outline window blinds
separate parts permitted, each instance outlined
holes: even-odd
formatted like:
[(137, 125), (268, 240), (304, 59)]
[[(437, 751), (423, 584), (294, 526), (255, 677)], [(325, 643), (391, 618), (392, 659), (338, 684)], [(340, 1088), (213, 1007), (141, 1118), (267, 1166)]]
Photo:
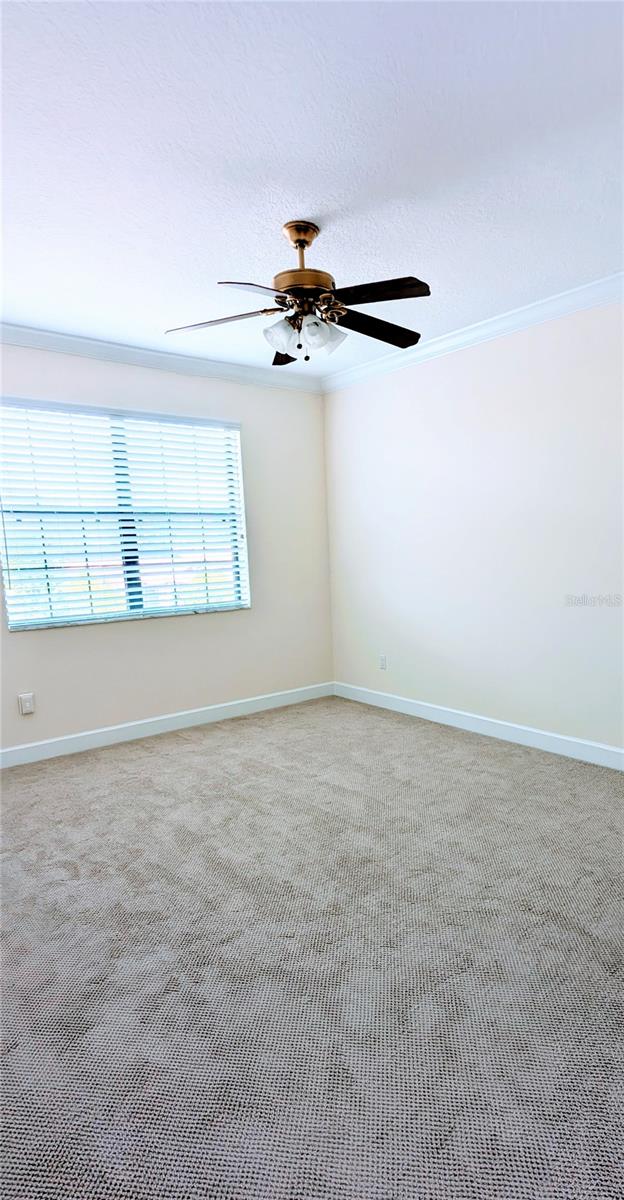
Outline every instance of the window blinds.
[(47, 406), (8, 401), (0, 409), (1, 467), (2, 562), (8, 625), (13, 629), (245, 607), (250, 604), (239, 428), (210, 422), (137, 415), (105, 410)]

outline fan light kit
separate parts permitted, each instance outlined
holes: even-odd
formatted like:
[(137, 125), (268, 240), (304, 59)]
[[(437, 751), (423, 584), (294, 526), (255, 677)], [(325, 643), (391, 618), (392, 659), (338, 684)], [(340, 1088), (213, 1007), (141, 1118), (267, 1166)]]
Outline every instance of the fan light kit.
[(174, 333), (211, 327), (255, 316), (267, 316), (281, 313), (281, 319), (264, 330), (264, 336), (275, 353), (272, 366), (283, 366), (302, 358), (308, 362), (312, 352), (320, 348), (331, 354), (347, 336), (343, 330), (356, 332), (401, 348), (413, 346), (420, 340), (420, 334), (365, 314), (350, 311), (350, 306), (399, 299), (430, 296), (429, 285), (411, 276), (337, 289), (333, 278), (328, 272), (305, 267), (305, 251), (319, 234), (319, 226), (309, 221), (287, 221), (282, 230), (298, 254), (298, 268), (279, 272), (274, 278), (272, 287), (242, 282), (222, 281), (223, 285), (272, 296), (274, 307), (167, 330)]

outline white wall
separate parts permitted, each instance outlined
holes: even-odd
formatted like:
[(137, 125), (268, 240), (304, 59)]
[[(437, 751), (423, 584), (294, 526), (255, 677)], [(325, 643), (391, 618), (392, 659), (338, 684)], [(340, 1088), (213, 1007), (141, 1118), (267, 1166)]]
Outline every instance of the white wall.
[[(581, 312), (338, 391), (327, 398), (326, 437), (335, 679), (355, 685), (586, 739), (622, 745), (622, 607), (566, 607), (567, 594), (622, 594), (622, 325), (618, 305)], [(378, 655), (387, 654), (388, 671), (379, 671)]]
[[(322, 400), (318, 395), (206, 379), (43, 351), (4, 346), (3, 392), (26, 398), (240, 420), (252, 597), (250, 610), (9, 633), (2, 618), (2, 744), (9, 746), (332, 679), (327, 553)], [(19, 717), (15, 698), (19, 691), (36, 692), (36, 715)]]

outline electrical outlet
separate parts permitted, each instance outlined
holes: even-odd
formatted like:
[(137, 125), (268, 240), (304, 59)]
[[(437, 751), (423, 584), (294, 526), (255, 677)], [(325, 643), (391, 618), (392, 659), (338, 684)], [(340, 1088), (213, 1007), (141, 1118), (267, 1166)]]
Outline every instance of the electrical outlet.
[(34, 693), (22, 693), (17, 696), (19, 711), (22, 716), (31, 715), (35, 712), (35, 698)]
[(379, 655), (379, 670), (387, 670), (387, 658), (385, 654)]

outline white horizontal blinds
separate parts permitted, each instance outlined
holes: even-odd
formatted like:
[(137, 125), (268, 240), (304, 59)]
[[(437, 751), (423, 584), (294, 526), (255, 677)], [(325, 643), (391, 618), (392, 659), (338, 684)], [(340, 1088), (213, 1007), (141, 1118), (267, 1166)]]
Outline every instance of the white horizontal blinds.
[(135, 529), (125, 536), (130, 559), (136, 553), (143, 606), (150, 609), (203, 606), (228, 607), (249, 602), (238, 430), (230, 427), (124, 419), (126, 466), (120, 473), (120, 502), (133, 512)]
[(242, 606), (250, 603), (238, 429), (204, 423), (150, 419), (96, 411), (48, 409), (9, 404), (2, 407), (2, 555), (9, 628)]
[(66, 412), (2, 406), (2, 475), (3, 567), (9, 628), (125, 613), (126, 597), (118, 523), (115, 517), (116, 493), (108, 417), (95, 414), (86, 418)]

